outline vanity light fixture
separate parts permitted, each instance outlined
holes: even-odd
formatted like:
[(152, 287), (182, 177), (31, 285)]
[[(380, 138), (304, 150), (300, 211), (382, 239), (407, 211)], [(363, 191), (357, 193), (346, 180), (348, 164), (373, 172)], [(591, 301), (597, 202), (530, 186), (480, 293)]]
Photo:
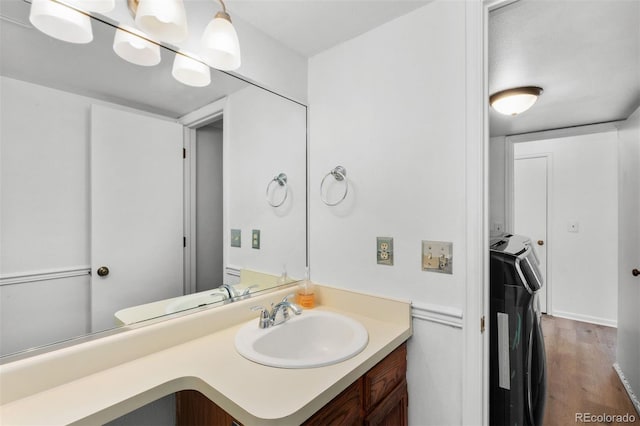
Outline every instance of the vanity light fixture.
[(158, 64), (161, 60), (160, 49), (158, 45), (147, 40), (128, 31), (118, 28), (115, 33), (113, 45), (113, 49), (118, 56), (127, 61), (134, 64), (144, 66), (153, 66)]
[(202, 36), (201, 43), (201, 55), (206, 63), (210, 66), (217, 69), (228, 71), (235, 70), (239, 68), (241, 64), (241, 58), (240, 47), (238, 37), (223, 0), (218, 0), (222, 6), (222, 10), (217, 13), (207, 26)]
[(521, 87), (509, 89), (497, 92), (490, 96), (490, 105), (497, 111), (502, 114), (514, 116), (527, 110), (533, 106), (542, 92), (544, 92), (542, 88), (534, 86), (527, 86), (525, 87)]
[(209, 66), (203, 63), (182, 54), (176, 52), (172, 70), (173, 77), (180, 82), (186, 85), (197, 87), (204, 87), (209, 85), (211, 81), (210, 70)]
[(71, 7), (53, 0), (32, 0), (30, 11), (29, 20), (33, 26), (42, 32), (54, 38), (67, 42), (81, 44), (85, 44), (93, 41), (93, 35), (90, 17), (76, 10)]
[(182, 0), (127, 0), (128, 8), (135, 17), (135, 22), (138, 28), (148, 34), (153, 38), (170, 43), (178, 43), (185, 40), (188, 34), (186, 15), (184, 5)]

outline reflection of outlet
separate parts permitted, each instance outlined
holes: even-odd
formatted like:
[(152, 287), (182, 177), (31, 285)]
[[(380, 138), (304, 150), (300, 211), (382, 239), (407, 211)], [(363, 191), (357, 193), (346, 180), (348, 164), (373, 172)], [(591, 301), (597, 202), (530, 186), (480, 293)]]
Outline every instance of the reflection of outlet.
[(260, 230), (254, 230), (256, 229), (252, 230), (252, 248), (255, 249), (260, 249)]
[(393, 238), (389, 237), (377, 237), (377, 263), (380, 264), (389, 266), (393, 265)]

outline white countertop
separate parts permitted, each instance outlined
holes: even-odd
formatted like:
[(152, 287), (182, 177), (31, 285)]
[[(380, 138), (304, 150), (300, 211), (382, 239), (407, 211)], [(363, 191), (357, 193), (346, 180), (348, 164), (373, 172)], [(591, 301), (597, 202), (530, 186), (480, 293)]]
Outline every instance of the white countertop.
[[(0, 366), (0, 385), (2, 389), (0, 412), (0, 423), (10, 425), (29, 425), (93, 424), (107, 422), (168, 394), (185, 389), (198, 390), (245, 425), (300, 424), (411, 336), (410, 304), (321, 286), (317, 287), (319, 310), (331, 310), (358, 320), (366, 327), (369, 334), (369, 343), (363, 351), (351, 359), (326, 367), (303, 369), (283, 369), (263, 366), (245, 359), (236, 352), (234, 342), (236, 331), (249, 320), (258, 322), (256, 313), (248, 310), (249, 306), (280, 299), (292, 289), (287, 289), (140, 328), (85, 344)], [(167, 342), (164, 348), (148, 343), (159, 338)], [(63, 371), (51, 372), (52, 367), (70, 369), (66, 375)], [(121, 352), (129, 349), (135, 354), (128, 359)], [(39, 379), (45, 383), (30, 385), (24, 382)], [(186, 335), (182, 341), (175, 340), (178, 333)], [(199, 337), (194, 329), (199, 327), (202, 333)], [(220, 322), (220, 327), (212, 326), (212, 322)]]

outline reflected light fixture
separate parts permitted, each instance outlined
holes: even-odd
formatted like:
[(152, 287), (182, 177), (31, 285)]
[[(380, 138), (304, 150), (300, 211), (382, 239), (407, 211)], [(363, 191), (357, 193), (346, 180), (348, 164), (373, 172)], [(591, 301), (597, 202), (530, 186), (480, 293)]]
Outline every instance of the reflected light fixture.
[(238, 37), (223, 0), (218, 0), (222, 6), (223, 10), (218, 12), (206, 27), (201, 40), (201, 50), (200, 54), (208, 65), (214, 68), (227, 71), (235, 70), (239, 68), (241, 64), (241, 58), (240, 47)]
[(64, 4), (51, 0), (32, 0), (30, 11), (29, 20), (33, 26), (42, 32), (54, 38), (67, 42), (81, 44), (85, 44), (93, 41), (93, 35), (90, 17)]
[(186, 15), (184, 5), (182, 0), (128, 0), (127, 3), (130, 10), (135, 17), (135, 22), (138, 28), (148, 34), (153, 38), (170, 43), (178, 43), (185, 40), (188, 34)]
[(528, 86), (524, 87), (512, 88), (495, 93), (490, 96), (490, 105), (497, 111), (502, 114), (514, 116), (527, 110), (533, 106), (542, 92), (544, 92), (542, 88), (534, 86)]
[(125, 30), (118, 28), (115, 33), (113, 45), (113, 49), (118, 56), (127, 61), (134, 64), (144, 66), (153, 66), (158, 64), (161, 59), (160, 50), (160, 46), (143, 38)]
[(182, 54), (176, 52), (172, 70), (172, 74), (175, 79), (184, 84), (195, 87), (204, 87), (209, 85), (211, 81), (210, 70), (209, 66), (203, 63)]

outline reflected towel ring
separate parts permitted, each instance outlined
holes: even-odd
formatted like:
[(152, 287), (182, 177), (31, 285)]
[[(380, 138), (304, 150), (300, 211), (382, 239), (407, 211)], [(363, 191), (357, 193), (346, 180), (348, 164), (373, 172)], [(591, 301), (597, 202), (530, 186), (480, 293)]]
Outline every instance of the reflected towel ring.
[[(321, 182), (320, 187), (320, 192), (321, 198), (324, 204), (328, 206), (335, 206), (339, 204), (344, 201), (348, 193), (348, 184), (347, 173), (345, 168), (341, 166), (337, 166), (324, 176)], [(333, 176), (336, 181), (340, 182), (344, 181), (345, 185), (343, 194), (339, 200), (333, 203), (328, 201), (323, 192), (323, 188), (326, 180), (329, 176)]]
[[(288, 196), (288, 190), (287, 175), (284, 173), (280, 173), (271, 180), (267, 186), (266, 191), (266, 196), (268, 204), (274, 207), (279, 207), (283, 205), (286, 200)], [(275, 181), (279, 186), (284, 187), (284, 196), (279, 203), (273, 203), (270, 198), (269, 195), (271, 187)]]

